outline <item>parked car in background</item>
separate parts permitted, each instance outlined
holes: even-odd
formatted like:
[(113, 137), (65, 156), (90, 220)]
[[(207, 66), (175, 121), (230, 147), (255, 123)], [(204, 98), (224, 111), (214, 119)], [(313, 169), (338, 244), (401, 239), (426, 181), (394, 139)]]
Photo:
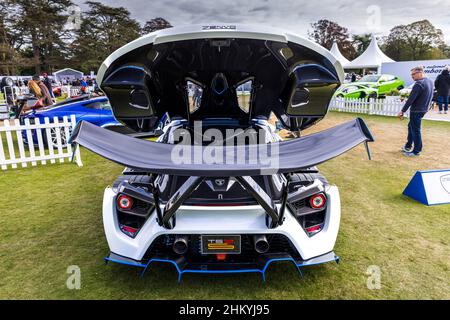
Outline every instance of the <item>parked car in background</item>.
[(351, 98), (355, 99), (356, 98), (377, 98), (378, 96), (378, 91), (377, 89), (353, 82), (353, 83), (346, 85), (342, 86), (335, 92), (334, 96), (337, 97), (350, 99)]
[(414, 83), (413, 83), (408, 86), (400, 90), (399, 91), (401, 96), (404, 97), (408, 97), (410, 94), (414, 85)]
[[(155, 131), (143, 133), (138, 133), (124, 126), (116, 120), (112, 112), (110, 103), (106, 96), (92, 97), (89, 95), (85, 95), (75, 98), (66, 100), (48, 107), (38, 109), (34, 109), (25, 113), (20, 116), (20, 122), (24, 125), (25, 119), (29, 119), (32, 124), (39, 118), (40, 123), (44, 123), (44, 118), (48, 117), (52, 123), (55, 117), (62, 122), (65, 116), (70, 120), (70, 116), (74, 114), (77, 123), (82, 120), (110, 130), (139, 137), (152, 136), (160, 132), (159, 128)], [(43, 134), (44, 143), (48, 145), (56, 146), (58, 137), (55, 129), (51, 129), (51, 141), (47, 142), (46, 134)], [(59, 133), (63, 146), (67, 144), (68, 137), (62, 129)], [(38, 143), (35, 130), (33, 133), (33, 143), (36, 144)], [(28, 143), (25, 132), (23, 132), (24, 143)]]
[(364, 85), (368, 87), (374, 88), (378, 90), (378, 97), (385, 95), (393, 90), (402, 90), (405, 86), (404, 81), (400, 78), (393, 75), (385, 74), (380, 75), (366, 75), (356, 82), (359, 84)]
[[(361, 98), (368, 97), (369, 94), (371, 97), (376, 98), (384, 97), (391, 92), (397, 90), (402, 90), (405, 86), (404, 81), (398, 77), (393, 75), (385, 74), (380, 75), (367, 75), (363, 77), (359, 80), (355, 82), (345, 84), (341, 86), (336, 94), (336, 96), (339, 94), (344, 97), (349, 98), (355, 98), (353, 97)], [(349, 90), (346, 88), (353, 86), (353, 87)], [(358, 89), (354, 86), (358, 86)]]

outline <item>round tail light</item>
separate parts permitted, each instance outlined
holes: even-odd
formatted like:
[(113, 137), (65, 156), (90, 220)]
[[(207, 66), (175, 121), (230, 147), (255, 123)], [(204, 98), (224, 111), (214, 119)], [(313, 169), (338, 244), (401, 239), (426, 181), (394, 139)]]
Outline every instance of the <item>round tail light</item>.
[(118, 198), (117, 202), (120, 209), (130, 209), (133, 203), (132, 198), (126, 195), (120, 195)]
[(324, 195), (325, 194), (320, 193), (315, 195), (314, 195), (310, 198), (309, 203), (310, 201), (310, 206), (315, 209), (320, 209), (324, 207), (326, 203), (326, 199)]

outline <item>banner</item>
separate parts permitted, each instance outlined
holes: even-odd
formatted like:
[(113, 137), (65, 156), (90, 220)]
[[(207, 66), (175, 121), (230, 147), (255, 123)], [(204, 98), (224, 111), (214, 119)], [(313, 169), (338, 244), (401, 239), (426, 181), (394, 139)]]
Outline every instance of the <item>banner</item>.
[(410, 70), (417, 66), (423, 66), (425, 73), (427, 77), (434, 81), (446, 66), (450, 66), (450, 59), (444, 59), (442, 60), (430, 60), (408, 61), (396, 62), (382, 63), (381, 68), (381, 73), (394, 75), (400, 77), (404, 81), (406, 86), (408, 86), (414, 82), (410, 75)]

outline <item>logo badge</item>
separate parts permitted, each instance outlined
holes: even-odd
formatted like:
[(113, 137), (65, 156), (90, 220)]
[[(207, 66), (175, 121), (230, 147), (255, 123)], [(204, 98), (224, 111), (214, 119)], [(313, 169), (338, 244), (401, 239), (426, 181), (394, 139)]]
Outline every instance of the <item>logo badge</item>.
[(215, 179), (215, 183), (216, 185), (222, 187), (220, 186), (224, 186), (225, 182), (225, 179)]
[(450, 194), (450, 174), (448, 174), (440, 177), (440, 181), (443, 188), (446, 192)]
[(201, 254), (241, 254), (241, 239), (240, 235), (201, 235)]
[(206, 26), (202, 26), (202, 30), (236, 30), (236, 25), (208, 25)]

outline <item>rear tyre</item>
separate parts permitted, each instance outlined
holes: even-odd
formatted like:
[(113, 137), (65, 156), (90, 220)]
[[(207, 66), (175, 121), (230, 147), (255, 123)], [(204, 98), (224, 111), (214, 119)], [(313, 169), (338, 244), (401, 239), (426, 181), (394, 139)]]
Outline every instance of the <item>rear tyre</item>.
[(300, 186), (307, 186), (311, 184), (317, 179), (323, 183), (324, 185), (328, 185), (329, 183), (327, 180), (321, 173), (317, 172), (318, 173), (295, 173), (291, 175), (291, 179), (290, 188), (289, 192), (292, 192), (296, 190)]
[[(56, 128), (50, 128), (50, 141), (48, 141), (46, 131), (42, 129), (42, 135), (44, 143), (45, 145), (46, 143), (47, 147), (51, 147), (54, 149), (58, 149), (58, 139), (57, 135), (58, 135)], [(68, 144), (68, 141), (72, 132), (72, 128), (69, 128), (69, 136), (66, 136), (65, 130), (62, 128), (60, 128), (59, 134), (61, 142), (61, 146), (62, 148), (66, 148)]]
[(0, 86), (3, 90), (3, 87), (8, 86), (13, 86), (14, 82), (12, 78), (10, 77), (3, 77), (0, 83)]

